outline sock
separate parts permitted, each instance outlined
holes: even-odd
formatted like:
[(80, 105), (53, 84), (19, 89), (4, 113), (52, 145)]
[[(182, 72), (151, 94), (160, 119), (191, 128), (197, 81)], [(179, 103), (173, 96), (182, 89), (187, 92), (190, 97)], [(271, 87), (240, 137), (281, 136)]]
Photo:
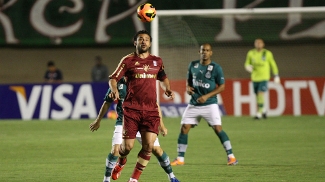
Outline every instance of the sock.
[(127, 160), (127, 158), (125, 157), (120, 156), (118, 159), (118, 162), (120, 166), (122, 166), (126, 164)]
[(258, 113), (262, 113), (264, 109), (264, 95), (259, 95), (261, 94), (257, 95), (257, 99), (258, 109)]
[(223, 130), (218, 133), (217, 134), (218, 138), (219, 136), (220, 141), (222, 144), (228, 156), (230, 155), (230, 157), (233, 156), (232, 147), (229, 139), (226, 133)]
[(162, 155), (162, 156), (155, 157), (158, 159), (160, 165), (164, 170), (168, 176), (169, 178), (170, 179), (175, 177), (175, 175), (173, 173), (172, 168), (170, 164), (170, 160), (168, 156), (165, 152), (165, 150)]
[(133, 178), (130, 178), (129, 181), (136, 182), (138, 182), (138, 180)]
[[(109, 153), (107, 158), (106, 161), (106, 166), (105, 177), (109, 177), (111, 176), (111, 172), (115, 165), (118, 158), (118, 156), (114, 156), (113, 154)], [(104, 180), (106, 180), (105, 178)]]
[(131, 178), (138, 180), (142, 172), (145, 168), (149, 162), (149, 160), (150, 162), (151, 152), (143, 150), (142, 148), (138, 154), (138, 157), (137, 162), (132, 175)]
[(177, 147), (178, 146), (177, 150), (178, 154), (178, 157), (182, 157), (183, 161), (181, 162), (184, 162), (185, 153), (187, 148), (188, 140), (188, 136), (189, 135), (180, 133), (178, 139), (178, 143)]

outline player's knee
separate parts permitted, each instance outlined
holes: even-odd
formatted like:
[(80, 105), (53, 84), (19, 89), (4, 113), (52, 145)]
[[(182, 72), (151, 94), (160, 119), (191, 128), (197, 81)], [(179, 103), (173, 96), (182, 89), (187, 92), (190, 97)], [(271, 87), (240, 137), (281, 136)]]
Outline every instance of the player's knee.
[(124, 150), (129, 152), (130, 151), (132, 150), (133, 146), (133, 144), (129, 143), (127, 143), (127, 145), (126, 143), (124, 147), (126, 148)]
[(153, 143), (146, 143), (144, 144), (143, 142), (142, 146), (142, 150), (143, 150), (147, 151), (152, 152), (154, 147)]
[(220, 133), (222, 130), (222, 126), (220, 125), (216, 125), (213, 127), (216, 133)]
[(181, 133), (184, 134), (188, 134), (189, 131), (191, 127), (191, 125), (185, 124), (184, 123), (181, 127)]
[(141, 153), (145, 156), (151, 156), (152, 151), (149, 151), (142, 148), (140, 151), (140, 153)]

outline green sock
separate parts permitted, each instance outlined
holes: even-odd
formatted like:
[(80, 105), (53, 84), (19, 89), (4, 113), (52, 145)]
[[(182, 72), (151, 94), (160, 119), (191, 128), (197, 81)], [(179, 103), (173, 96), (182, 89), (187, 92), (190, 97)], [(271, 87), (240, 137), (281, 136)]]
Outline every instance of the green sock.
[(188, 136), (189, 135), (185, 134), (180, 133), (178, 139), (178, 147), (177, 152), (178, 150), (178, 156), (180, 157), (184, 157), (185, 155), (185, 153), (187, 148), (188, 140)]
[(258, 113), (262, 113), (263, 112), (264, 104), (264, 96), (262, 95), (258, 95), (257, 98), (258, 109)]
[(169, 174), (173, 172), (172, 169), (171, 164), (170, 166), (170, 161), (168, 156), (165, 152), (165, 150), (162, 155), (163, 156), (159, 156), (157, 157), (156, 155), (156, 157), (158, 160), (160, 165), (164, 170), (167, 174)]
[(232, 147), (229, 139), (226, 133), (223, 130), (218, 133), (217, 134), (218, 138), (219, 136), (220, 141), (222, 144), (227, 154), (228, 155), (233, 153), (232, 151)]
[(106, 161), (106, 165), (105, 176), (107, 177), (111, 176), (111, 172), (115, 165), (117, 161), (118, 157), (119, 156), (114, 156), (113, 154), (109, 153), (107, 158)]

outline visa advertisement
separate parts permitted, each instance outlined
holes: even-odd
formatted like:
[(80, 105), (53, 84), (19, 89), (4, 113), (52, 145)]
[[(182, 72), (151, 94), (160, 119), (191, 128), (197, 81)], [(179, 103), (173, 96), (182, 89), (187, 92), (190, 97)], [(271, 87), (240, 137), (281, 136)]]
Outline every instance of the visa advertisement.
[(80, 84), (69, 83), (65, 84), (35, 84), (7, 85), (0, 85), (0, 93), (1, 97), (0, 108), (0, 119), (21, 119), (25, 120), (38, 119), (44, 120), (51, 119), (61, 120), (66, 119), (96, 118), (98, 111), (103, 103), (103, 99), (107, 91), (108, 87), (108, 83), (86, 83)]
[[(103, 101), (103, 99), (108, 88), (107, 83), (66, 83), (62, 84), (28, 84), (6, 85), (0, 85), (0, 94), (1, 98), (0, 107), (0, 119), (17, 119), (28, 120), (35, 119), (46, 120), (50, 119), (61, 120), (67, 119), (96, 118)], [(314, 115), (325, 116), (325, 78), (320, 78), (286, 79), (282, 78), (280, 85), (269, 81), (269, 90), (265, 96), (266, 106), (268, 109), (268, 116), (292, 115), (296, 116), (305, 115)], [(228, 79), (226, 82), (226, 88), (222, 93), (218, 95), (218, 99), (221, 112), (224, 115), (241, 116), (248, 115), (252, 116), (256, 114), (256, 102), (255, 97), (250, 79)], [(162, 113), (164, 117), (177, 117), (181, 116), (185, 109), (190, 98), (185, 89), (186, 80), (171, 80), (171, 87), (175, 94), (175, 100), (169, 100), (160, 89), (159, 97)]]

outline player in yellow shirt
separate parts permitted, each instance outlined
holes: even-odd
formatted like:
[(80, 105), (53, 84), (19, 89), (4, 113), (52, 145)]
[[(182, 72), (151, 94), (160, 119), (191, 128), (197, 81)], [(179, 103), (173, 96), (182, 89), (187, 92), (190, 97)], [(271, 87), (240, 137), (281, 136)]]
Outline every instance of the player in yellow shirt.
[(264, 94), (268, 89), (268, 81), (270, 80), (271, 70), (274, 76), (274, 83), (280, 83), (280, 80), (278, 68), (273, 56), (272, 52), (264, 48), (265, 45), (263, 39), (257, 38), (254, 43), (255, 48), (248, 51), (246, 58), (245, 64), (245, 68), (251, 75), (251, 80), (253, 84), (254, 92), (256, 94), (256, 98), (258, 109), (257, 113), (254, 119), (260, 119), (263, 117), (265, 120), (267, 116), (266, 114), (266, 110), (264, 106)]

